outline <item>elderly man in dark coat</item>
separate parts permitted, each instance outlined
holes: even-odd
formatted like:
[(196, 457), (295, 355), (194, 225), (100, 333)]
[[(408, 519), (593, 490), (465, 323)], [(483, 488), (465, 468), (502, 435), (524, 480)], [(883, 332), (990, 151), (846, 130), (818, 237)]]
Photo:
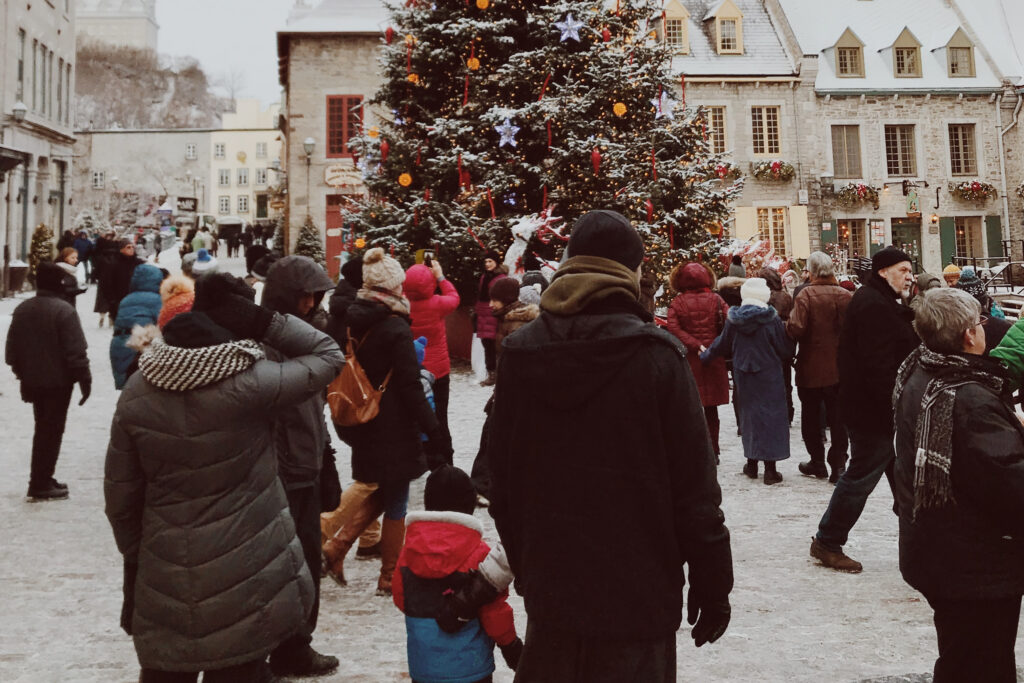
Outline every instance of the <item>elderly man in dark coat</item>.
[(73, 387), (77, 383), (83, 393), (79, 405), (84, 404), (91, 392), (91, 376), (86, 342), (79, 318), (73, 306), (63, 299), (63, 271), (53, 263), (41, 263), (37, 272), (38, 295), (16, 307), (8, 332), (5, 349), (6, 361), (20, 382), (22, 399), (32, 404), (35, 423), (28, 497), (37, 500), (63, 499), (69, 497), (66, 485), (53, 478), (60, 451)]
[[(205, 671), (204, 681), (264, 683), (275, 680), (264, 659), (277, 645), (305, 629), (314, 600), (314, 589), (279, 476), (273, 419), (281, 410), (320, 395), (345, 362), (336, 342), (295, 317), (272, 313), (237, 294), (221, 292), (213, 302), (200, 290), (195, 304), (204, 310), (178, 315), (164, 327), (164, 335), (141, 354), (138, 371), (127, 382), (114, 414), (105, 472), (106, 512), (124, 560), (125, 579), (122, 627), (133, 636), (142, 671), (141, 682), (195, 681), (198, 671)], [(280, 352), (287, 360), (268, 361), (263, 344)]]
[(894, 394), (896, 429), (895, 493), (900, 515), (900, 568), (905, 581), (925, 596), (933, 609), (939, 655), (934, 668), (934, 683), (984, 682), (1011, 683), (1017, 680), (1014, 652), (1024, 586), (1024, 431), (1012, 404), (1007, 373), (998, 361), (983, 356), (987, 344), (982, 311), (971, 294), (951, 289), (936, 289), (925, 294), (916, 311), (915, 326), (924, 343), (907, 359), (900, 370)]
[(891, 480), (894, 459), (892, 393), (900, 364), (916, 348), (919, 340), (912, 326), (913, 310), (901, 303), (901, 298), (909, 289), (914, 280), (910, 256), (894, 247), (887, 247), (872, 257), (872, 273), (865, 285), (854, 294), (847, 309), (840, 338), (838, 351), (840, 412), (849, 431), (851, 450), (849, 467), (839, 479), (810, 548), (810, 554), (827, 567), (841, 571), (860, 572), (863, 565), (843, 553), (842, 548), (862, 512), (867, 499), (884, 473)]
[[(684, 567), (689, 567), (688, 619), (696, 646), (715, 641), (727, 629), (733, 565), (713, 453), (699, 396), (681, 344), (674, 336), (655, 327), (638, 301), (643, 241), (625, 217), (610, 211), (594, 211), (576, 221), (568, 246), (569, 258), (560, 267), (543, 296), (540, 317), (506, 339), (498, 370), (489, 454), (493, 470), (491, 511), (525, 602), (529, 623), (516, 679), (527, 681), (647, 682), (676, 680), (675, 635), (681, 621)], [(635, 552), (623, 563), (617, 540), (628, 538)]]

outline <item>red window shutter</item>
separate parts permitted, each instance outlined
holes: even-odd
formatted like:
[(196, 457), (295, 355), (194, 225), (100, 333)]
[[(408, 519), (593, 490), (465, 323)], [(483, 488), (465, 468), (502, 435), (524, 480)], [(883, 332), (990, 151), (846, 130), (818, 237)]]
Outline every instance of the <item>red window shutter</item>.
[(355, 109), (362, 103), (362, 96), (339, 95), (327, 97), (327, 157), (332, 158), (353, 156), (348, 147), (348, 142), (353, 138), (361, 134), (362, 122), (362, 108)]

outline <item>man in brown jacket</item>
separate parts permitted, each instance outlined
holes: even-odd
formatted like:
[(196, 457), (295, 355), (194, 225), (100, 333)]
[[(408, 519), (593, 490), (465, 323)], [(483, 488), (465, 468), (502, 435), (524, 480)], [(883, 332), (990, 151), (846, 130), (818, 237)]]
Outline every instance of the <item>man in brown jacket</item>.
[[(852, 295), (837, 283), (831, 258), (823, 252), (813, 252), (807, 261), (811, 276), (810, 284), (799, 292), (787, 324), (787, 334), (799, 344), (796, 363), (796, 383), (802, 407), (801, 433), (811, 461), (799, 464), (800, 473), (821, 478), (829, 477), (829, 482), (836, 483), (845, 468), (848, 455), (848, 436), (840, 415), (838, 404), (839, 375), (837, 361), (839, 338), (844, 316)], [(826, 420), (829, 427), (831, 442), (828, 454), (828, 463), (831, 467), (831, 475), (826, 467), (825, 449), (822, 436)]]

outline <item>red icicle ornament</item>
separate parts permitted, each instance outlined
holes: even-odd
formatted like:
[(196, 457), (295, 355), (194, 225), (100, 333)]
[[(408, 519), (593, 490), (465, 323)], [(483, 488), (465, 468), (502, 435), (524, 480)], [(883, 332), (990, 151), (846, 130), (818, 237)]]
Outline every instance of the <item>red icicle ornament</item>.
[(603, 42), (607, 43), (611, 41), (611, 32), (607, 26), (603, 28), (601, 35), (602, 35)]
[(649, 198), (645, 203), (646, 210), (647, 216), (647, 222), (652, 224), (654, 215), (654, 206), (652, 201)]
[(393, 27), (389, 26), (385, 31), (385, 36), (386, 44), (390, 45), (393, 41), (395, 35), (395, 31)]
[(380, 148), (381, 161), (386, 162), (388, 157), (390, 146), (386, 139), (382, 141)]
[(492, 194), (491, 190), (489, 187), (486, 189), (486, 193), (488, 200), (491, 212), (491, 217), (492, 219), (496, 218), (496, 212)]
[(599, 174), (602, 157), (598, 147), (595, 147), (592, 152), (591, 159), (595, 175)]

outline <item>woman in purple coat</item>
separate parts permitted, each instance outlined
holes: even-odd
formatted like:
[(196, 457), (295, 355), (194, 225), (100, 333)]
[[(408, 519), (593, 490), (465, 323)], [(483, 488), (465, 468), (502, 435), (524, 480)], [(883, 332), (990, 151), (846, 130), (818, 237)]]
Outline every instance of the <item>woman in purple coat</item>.
[(492, 386), (495, 380), (496, 358), (496, 344), (495, 340), (498, 329), (498, 321), (493, 312), (490, 305), (490, 287), (493, 282), (507, 276), (508, 270), (501, 262), (501, 255), (492, 250), (486, 253), (483, 260), (484, 272), (479, 281), (478, 298), (474, 308), (476, 320), (476, 333), (484, 348), (487, 377), (480, 385), (485, 386)]

